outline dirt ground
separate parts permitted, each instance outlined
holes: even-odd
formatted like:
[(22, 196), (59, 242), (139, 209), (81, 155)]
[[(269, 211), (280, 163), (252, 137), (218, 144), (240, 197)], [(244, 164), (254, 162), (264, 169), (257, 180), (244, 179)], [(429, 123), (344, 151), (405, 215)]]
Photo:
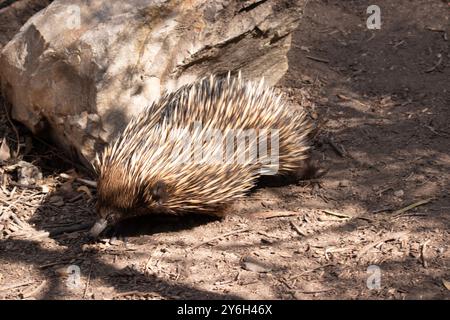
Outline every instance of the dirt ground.
[[(41, 186), (35, 189), (14, 185), (14, 177), (5, 171), (10, 163), (0, 167), (0, 299), (375, 299), (450, 299), (450, 196), (450, 85), (450, 3), (439, 0), (378, 0), (382, 21), (381, 30), (368, 30), (365, 24), (368, 1), (317, 0), (308, 2), (304, 17), (294, 35), (289, 58), (290, 68), (280, 85), (292, 102), (302, 103), (321, 124), (321, 130), (315, 141), (313, 155), (329, 172), (321, 179), (292, 184), (274, 179), (263, 181), (247, 198), (234, 204), (228, 216), (223, 221), (194, 216), (180, 218), (156, 217), (124, 222), (119, 231), (126, 239), (105, 239), (97, 243), (89, 242), (85, 230), (61, 233), (61, 228), (81, 229), (94, 221), (95, 190), (76, 180), (73, 165), (56, 150), (35, 139), (17, 124), (23, 160), (34, 163), (45, 175)], [(17, 138), (2, 109), (1, 116), (0, 137), (6, 136), (11, 149), (15, 149)], [(378, 275), (381, 287), (369, 289), (368, 284)]]

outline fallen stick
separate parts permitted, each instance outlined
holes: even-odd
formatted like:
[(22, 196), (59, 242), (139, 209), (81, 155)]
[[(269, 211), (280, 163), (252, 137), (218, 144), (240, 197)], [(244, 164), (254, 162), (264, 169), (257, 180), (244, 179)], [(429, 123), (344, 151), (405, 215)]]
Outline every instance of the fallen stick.
[(84, 184), (93, 188), (96, 188), (97, 187), (97, 183), (94, 181), (81, 178), (76, 178), (76, 182), (77, 181), (83, 184)]
[(91, 278), (92, 269), (92, 265), (91, 263), (88, 276), (85, 288), (83, 294), (83, 300), (85, 299), (89, 286)]
[(333, 288), (330, 288), (326, 289), (322, 289), (309, 291), (299, 290), (294, 291), (297, 293), (310, 294), (321, 293), (328, 292), (333, 290)]
[(12, 121), (10, 117), (8, 109), (5, 102), (1, 103), (3, 104), (4, 109), (7, 120), (15, 134), (17, 142), (16, 152), (14, 156), (14, 158), (17, 158), (19, 156), (21, 144), (20, 146), (20, 136), (18, 131), (16, 127)]
[(433, 127), (426, 125), (423, 126), (428, 129), (434, 133), (435, 134), (442, 137), (449, 137), (449, 134), (445, 132), (440, 133), (433, 128)]
[(280, 240), (281, 238), (277, 236), (268, 234), (268, 233), (262, 231), (258, 231), (257, 233), (268, 238), (272, 238), (275, 239)]
[(312, 269), (304, 271), (299, 274), (292, 277), (289, 279), (291, 280), (295, 279), (309, 273), (311, 273), (318, 270), (331, 266), (335, 266), (335, 264), (325, 264), (327, 265), (322, 265)]
[(17, 210), (18, 209), (16, 205), (15, 207), (15, 205), (8, 202), (8, 201), (1, 198), (0, 197), (0, 202), (4, 203), (4, 204), (12, 207)]
[(229, 232), (209, 239), (205, 241), (192, 247), (191, 249), (195, 249), (201, 246), (209, 243), (213, 241), (218, 240), (225, 237), (236, 234), (246, 232), (250, 230), (250, 228), (244, 228), (242, 229), (241, 229)]
[(23, 294), (23, 298), (26, 299), (34, 296), (40, 292), (45, 286), (47, 283), (47, 281), (45, 279), (41, 284), (30, 292), (28, 292)]
[(350, 219), (354, 217), (341, 213), (338, 213), (333, 211), (327, 210), (321, 210), (325, 213), (329, 215), (334, 216), (339, 218), (343, 218)]
[(37, 190), (41, 191), (42, 190), (41, 186), (35, 185), (29, 185), (18, 183), (14, 181), (10, 181), (9, 184), (13, 186), (22, 188), (24, 189)]
[(149, 269), (152, 273), (153, 271), (153, 270), (151, 266), (151, 263), (156, 252), (160, 250), (162, 248), (158, 245), (153, 251), (149, 258), (148, 259), (144, 268), (144, 273), (147, 274)]
[(345, 157), (345, 152), (338, 147), (337, 144), (330, 138), (328, 137), (323, 139), (323, 142), (330, 145), (335, 152), (341, 157)]
[(34, 281), (23, 281), (25, 282), (21, 282), (5, 286), (1, 287), (0, 288), (0, 292), (15, 289), (21, 287), (30, 285), (34, 283)]
[(403, 208), (397, 210), (393, 212), (393, 216), (396, 217), (412, 209), (417, 207), (428, 203), (432, 201), (435, 198), (428, 198), (414, 203)]
[(46, 268), (58, 265), (61, 265), (70, 263), (75, 257), (71, 257), (73, 258), (63, 260), (56, 262), (49, 263), (39, 266), (39, 269), (46, 269)]
[(442, 55), (443, 54), (438, 54), (438, 60), (436, 64), (434, 66), (427, 70), (425, 70), (425, 73), (430, 73), (434, 71), (437, 67), (441, 65), (443, 60)]
[(153, 296), (154, 294), (155, 293), (148, 292), (130, 291), (129, 292), (125, 292), (116, 294), (114, 297), (115, 298), (121, 298), (129, 296), (142, 296), (144, 297), (149, 296)]
[(290, 223), (293, 228), (298, 234), (302, 236), (307, 237), (308, 235), (304, 232), (292, 221)]
[(83, 224), (74, 225), (66, 227), (56, 228), (48, 232), (50, 237), (54, 237), (65, 233), (71, 233), (81, 231), (88, 229), (92, 227), (92, 223), (81, 223)]
[(10, 218), (14, 219), (13, 220), (20, 228), (25, 229), (27, 228), (27, 224), (26, 226), (25, 223), (20, 220), (15, 213), (11, 212), (10, 214)]
[(445, 32), (445, 31), (444, 29), (434, 28), (436, 27), (431, 27), (427, 26), (426, 29), (430, 31), (437, 32)]
[(330, 61), (326, 59), (322, 58), (309, 55), (306, 55), (306, 58), (319, 62), (325, 63), (329, 63)]
[(297, 216), (303, 214), (302, 212), (290, 211), (276, 211), (274, 212), (268, 211), (264, 212), (258, 212), (248, 215), (251, 217), (261, 219), (269, 219), (273, 218), (284, 217)]

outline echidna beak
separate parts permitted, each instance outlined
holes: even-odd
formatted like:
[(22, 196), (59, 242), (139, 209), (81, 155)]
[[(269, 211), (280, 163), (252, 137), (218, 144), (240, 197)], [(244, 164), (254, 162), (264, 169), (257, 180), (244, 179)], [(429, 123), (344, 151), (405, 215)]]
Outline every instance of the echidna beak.
[(90, 235), (95, 238), (96, 238), (104, 231), (107, 226), (107, 222), (106, 219), (99, 219), (93, 226), (90, 230)]

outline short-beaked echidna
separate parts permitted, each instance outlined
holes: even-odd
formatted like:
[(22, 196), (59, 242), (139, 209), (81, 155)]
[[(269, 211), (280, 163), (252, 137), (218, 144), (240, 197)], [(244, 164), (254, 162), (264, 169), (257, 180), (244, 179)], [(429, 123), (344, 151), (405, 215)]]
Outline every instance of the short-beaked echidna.
[(209, 76), (165, 95), (130, 121), (124, 130), (111, 145), (106, 148), (97, 160), (98, 183), (97, 188), (97, 209), (99, 220), (90, 231), (95, 237), (109, 224), (128, 217), (156, 213), (182, 214), (188, 212), (196, 212), (222, 216), (224, 207), (233, 200), (242, 196), (252, 188), (260, 175), (294, 173), (302, 169), (308, 156), (309, 142), (308, 137), (312, 127), (304, 111), (295, 111), (287, 107), (280, 94), (273, 88), (265, 87), (263, 79), (259, 82), (244, 81), (240, 75), (234, 77), (229, 74), (224, 77)]

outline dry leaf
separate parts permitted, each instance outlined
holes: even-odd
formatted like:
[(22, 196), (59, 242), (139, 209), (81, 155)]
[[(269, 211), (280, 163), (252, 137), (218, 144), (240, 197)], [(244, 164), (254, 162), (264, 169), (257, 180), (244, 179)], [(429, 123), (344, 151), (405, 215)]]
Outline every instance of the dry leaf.
[(4, 137), (2, 141), (0, 144), (0, 161), (6, 161), (10, 159), (11, 158), (11, 154), (10, 149), (5, 138)]
[(442, 279), (443, 284), (446, 288), (446, 289), (450, 291), (450, 281), (448, 281), (444, 279)]
[(272, 269), (263, 263), (251, 257), (247, 257), (243, 259), (242, 263), (242, 267), (246, 270), (254, 272), (263, 273), (270, 272), (271, 270)]
[(50, 191), (50, 187), (47, 185), (45, 184), (40, 186), (41, 188), (42, 193), (49, 193)]
[(77, 188), (77, 192), (82, 192), (86, 193), (86, 194), (89, 198), (90, 199), (92, 198), (92, 194), (88, 187), (86, 186), (81, 186)]

